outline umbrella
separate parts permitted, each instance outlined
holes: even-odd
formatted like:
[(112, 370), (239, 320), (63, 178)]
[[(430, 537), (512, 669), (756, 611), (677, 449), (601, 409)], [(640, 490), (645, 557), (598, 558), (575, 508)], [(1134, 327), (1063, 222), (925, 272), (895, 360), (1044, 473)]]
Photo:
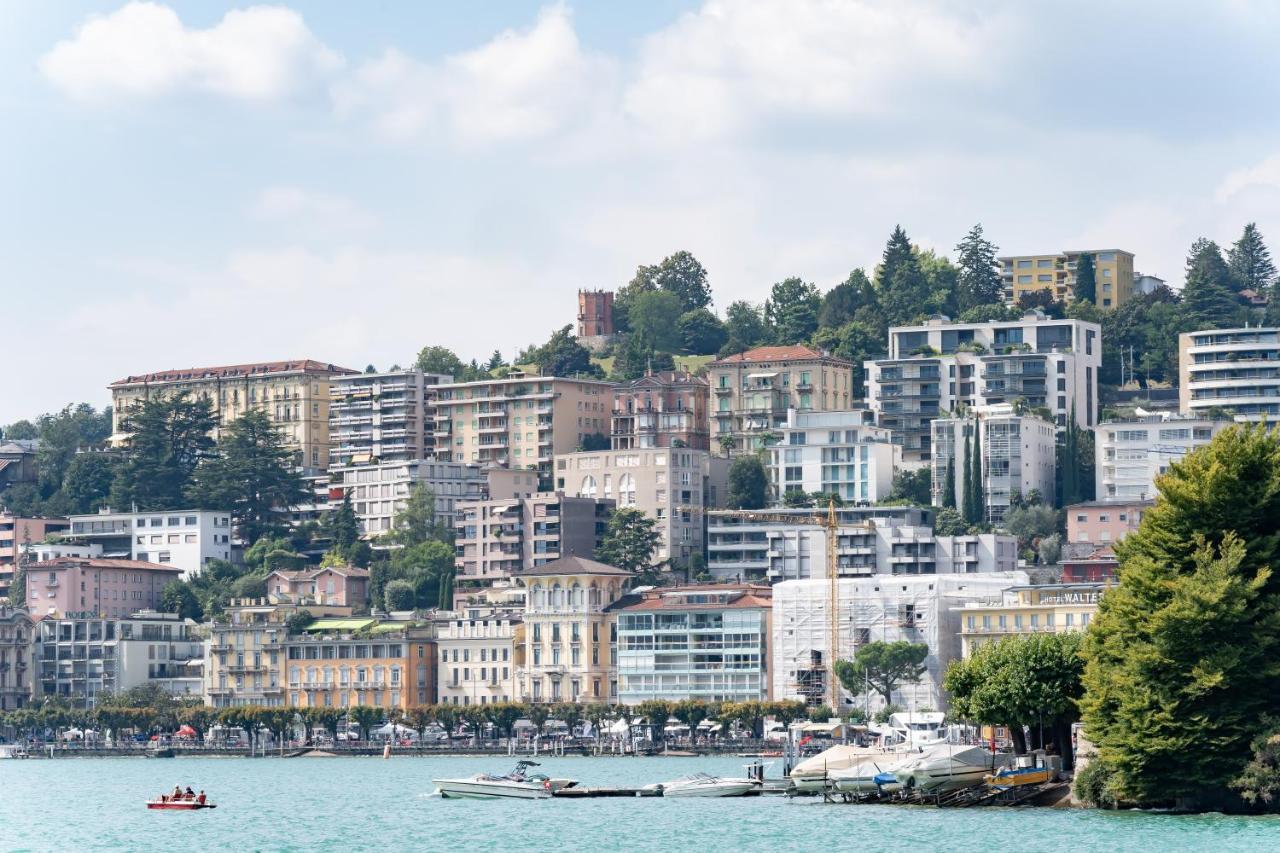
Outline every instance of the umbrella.
[(72, 728), (64, 731), (62, 737), (66, 740), (71, 740), (83, 737), (83, 732), (80, 730)]
[(197, 733), (194, 728), (187, 724), (183, 724), (178, 730), (177, 734), (187, 736), (195, 736)]

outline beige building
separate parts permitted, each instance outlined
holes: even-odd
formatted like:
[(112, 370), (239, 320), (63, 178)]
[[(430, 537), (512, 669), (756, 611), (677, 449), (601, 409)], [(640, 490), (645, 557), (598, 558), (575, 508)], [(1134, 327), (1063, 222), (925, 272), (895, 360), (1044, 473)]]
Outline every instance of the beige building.
[(524, 642), (521, 609), (486, 606), (474, 606), (458, 610), (437, 612), (435, 619), (438, 654), (438, 680), (437, 691), (439, 703), (468, 706), (516, 701), (515, 670), (523, 662)]
[(703, 518), (680, 507), (721, 507), (726, 497), (729, 461), (704, 450), (664, 449), (587, 451), (556, 456), (556, 489), (580, 497), (614, 500), (619, 508), (630, 507), (638, 509), (657, 522), (662, 541), (656, 560), (671, 560), (674, 565), (686, 566), (693, 553), (704, 551)]
[(603, 535), (615, 501), (569, 496), (559, 493), (542, 493), (527, 497), (459, 503), (455, 542), (457, 579), (462, 582), (490, 583), (571, 555), (592, 556)]
[(1024, 294), (1035, 291), (1050, 290), (1057, 301), (1066, 302), (1073, 298), (1079, 260), (1082, 254), (1090, 254), (1094, 257), (1096, 290), (1096, 304), (1101, 308), (1116, 308), (1132, 297), (1134, 289), (1134, 254), (1117, 248), (1096, 250), (1071, 250), (1045, 255), (1008, 256), (999, 258), (1006, 304), (1017, 305)]
[(330, 383), (337, 377), (355, 374), (353, 370), (311, 360), (295, 360), (227, 366), (173, 370), (126, 377), (111, 384), (114, 423), (113, 444), (121, 445), (127, 442), (130, 433), (128, 418), (131, 407), (144, 400), (160, 395), (188, 394), (192, 398), (206, 399), (211, 402), (219, 427), (226, 426), (252, 408), (265, 412), (279, 428), (296, 455), (297, 464), (304, 469), (326, 470), (329, 465), (330, 440), (329, 425)]
[(624, 595), (630, 574), (624, 570), (572, 555), (516, 576), (527, 589), (524, 617), (524, 664), (516, 668), (516, 687), (520, 702), (617, 702), (617, 672), (616, 619), (607, 610)]
[(507, 378), (438, 386), (435, 436), (437, 459), (481, 464), (494, 463), (512, 468), (537, 470), (541, 479), (540, 490), (551, 489), (553, 456), (578, 450), (590, 441), (608, 442), (613, 401), (613, 385), (607, 382), (549, 377), (515, 375)]
[(711, 446), (715, 449), (727, 447), (738, 453), (753, 452), (763, 447), (766, 435), (780, 431), (786, 425), (789, 409), (800, 412), (843, 411), (854, 408), (853, 389), (853, 364), (805, 346), (766, 346), (753, 349), (711, 362), (707, 367), (711, 389)]
[(24, 708), (30, 703), (33, 695), (32, 640), (34, 632), (33, 622), (25, 610), (0, 604), (0, 712)]
[(962, 656), (967, 658), (978, 645), (1008, 636), (1040, 633), (1063, 633), (1085, 630), (1097, 611), (1098, 601), (1107, 587), (1099, 582), (1032, 586), (1014, 586), (1006, 590), (1000, 603), (967, 603), (960, 609)]
[(288, 707), (323, 707), (344, 708), (362, 705), (403, 712), (418, 705), (434, 704), (436, 687), (434, 626), (405, 618), (338, 617), (317, 619), (300, 631), (285, 636), (288, 686), (286, 701)]

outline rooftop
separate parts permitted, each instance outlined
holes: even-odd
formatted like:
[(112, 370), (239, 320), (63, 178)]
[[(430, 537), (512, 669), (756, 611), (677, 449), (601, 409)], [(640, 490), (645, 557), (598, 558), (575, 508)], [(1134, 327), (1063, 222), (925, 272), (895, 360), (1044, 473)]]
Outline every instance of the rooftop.
[(592, 560), (576, 556), (570, 555), (531, 569), (520, 572), (516, 577), (528, 577), (562, 575), (606, 575), (630, 577), (632, 573), (623, 569)]
[(30, 568), (36, 568), (44, 570), (54, 570), (68, 568), (116, 569), (162, 571), (180, 574), (184, 570), (179, 567), (136, 560), (92, 557), (74, 557), (66, 556), (42, 562), (33, 563)]
[(307, 371), (313, 371), (355, 375), (358, 371), (308, 359), (297, 360), (253, 363), (236, 365), (174, 369), (139, 375), (131, 375), (112, 383), (109, 387), (114, 387), (139, 384), (235, 378)]
[(618, 609), (633, 611), (673, 609), (743, 609), (756, 608), (767, 609), (772, 607), (772, 588), (765, 585), (704, 585), (681, 587), (665, 587), (647, 590), (639, 594), (639, 600), (634, 600), (636, 596), (629, 596), (633, 601)]
[(626, 382), (618, 383), (616, 389), (622, 391), (633, 389), (640, 389), (646, 387), (664, 387), (674, 385), (709, 386), (707, 378), (680, 371), (661, 371), (656, 373), (649, 374)]
[(347, 577), (368, 578), (370, 574), (369, 570), (355, 567), (331, 566), (333, 567), (317, 567), (299, 570), (275, 569), (267, 576), (278, 575), (292, 581), (297, 580), (310, 580), (329, 570)]
[(1144, 507), (1149, 507), (1154, 505), (1155, 501), (1150, 499), (1137, 499), (1133, 500), (1101, 500), (1085, 501), (1069, 505), (1065, 509), (1069, 510), (1083, 508), (1109, 508), (1139, 506)]
[(755, 348), (711, 362), (712, 365), (782, 361), (793, 360), (809, 360), (826, 358), (838, 361), (842, 361), (813, 348), (799, 345), (789, 346), (764, 346)]

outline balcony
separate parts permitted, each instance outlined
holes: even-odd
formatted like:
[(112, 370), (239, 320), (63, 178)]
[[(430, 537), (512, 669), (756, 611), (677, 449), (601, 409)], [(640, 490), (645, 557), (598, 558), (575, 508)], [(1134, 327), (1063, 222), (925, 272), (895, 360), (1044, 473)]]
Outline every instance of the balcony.
[(225, 666), (226, 670), (231, 673), (242, 673), (265, 672), (268, 667), (264, 664), (234, 664)]

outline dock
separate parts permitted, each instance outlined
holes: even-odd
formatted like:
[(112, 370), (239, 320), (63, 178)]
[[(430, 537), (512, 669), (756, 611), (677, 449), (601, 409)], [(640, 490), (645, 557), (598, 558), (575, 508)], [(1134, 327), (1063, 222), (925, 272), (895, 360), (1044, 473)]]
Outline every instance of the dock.
[[(599, 798), (653, 797), (662, 797), (662, 790), (658, 787), (648, 788), (575, 787), (553, 790), (552, 796), (576, 799)], [(744, 797), (752, 797), (766, 795), (782, 795), (788, 792), (789, 780), (781, 779), (764, 780), (763, 785), (742, 795)]]

